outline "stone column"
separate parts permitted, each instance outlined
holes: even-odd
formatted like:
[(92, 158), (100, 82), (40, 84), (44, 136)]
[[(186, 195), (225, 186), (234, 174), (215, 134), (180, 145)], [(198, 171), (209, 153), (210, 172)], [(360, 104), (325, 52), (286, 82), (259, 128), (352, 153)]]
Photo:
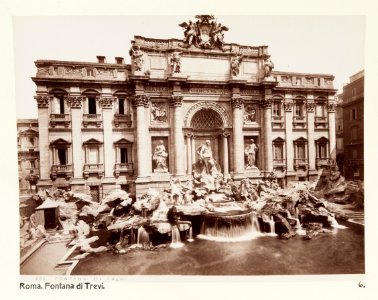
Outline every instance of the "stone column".
[(186, 152), (187, 158), (187, 175), (191, 175), (192, 173), (192, 141), (191, 141), (193, 134), (191, 133), (187, 133), (186, 136), (187, 154)]
[(335, 118), (335, 104), (334, 102), (330, 102), (327, 106), (328, 114), (328, 118), (329, 138), (329, 144), (330, 158), (331, 160), (336, 161), (336, 137)]
[(180, 95), (173, 95), (171, 98), (171, 105), (173, 108), (173, 115), (174, 113), (173, 122), (173, 127), (174, 149), (174, 153), (175, 157), (174, 162), (174, 172), (175, 176), (181, 176), (185, 175), (184, 168), (184, 137), (182, 127), (183, 127), (182, 104), (183, 97)]
[(191, 152), (192, 150), (191, 154), (192, 156), (191, 160), (193, 164), (196, 163), (196, 156), (195, 141), (195, 137), (196, 136), (192, 135), (191, 142)]
[(67, 102), (71, 108), (72, 144), (72, 159), (74, 179), (83, 179), (83, 171), (82, 150), (82, 136), (81, 132), (82, 120), (82, 107), (83, 97), (78, 95), (72, 95), (72, 94), (67, 97)]
[(263, 103), (264, 113), (264, 130), (263, 134), (264, 138), (264, 161), (265, 171), (268, 172), (272, 172), (273, 170), (273, 159), (272, 138), (272, 123), (271, 118), (272, 120), (271, 109), (271, 99), (265, 99)]
[(142, 94), (140, 95), (135, 95), (133, 100), (133, 104), (136, 108), (136, 113), (137, 149), (138, 174), (138, 178), (144, 178), (149, 176), (148, 172), (149, 168), (148, 164), (151, 164), (151, 159), (148, 154), (148, 150), (147, 148), (150, 144), (149, 136), (148, 131), (147, 119), (146, 117), (147, 113), (146, 111), (149, 105), (149, 99), (146, 95)]
[(39, 144), (40, 166), (40, 181), (50, 181), (50, 172), (51, 164), (50, 166), (49, 141), (49, 111), (48, 111), (50, 99), (50, 95), (38, 95), (34, 97), (36, 99), (38, 107)]
[(292, 131), (293, 133), (293, 113), (292, 109), (293, 107), (293, 103), (291, 102), (291, 98), (289, 99), (285, 99), (289, 101), (284, 103), (285, 117), (285, 135), (286, 157), (286, 164), (288, 176), (294, 173), (294, 149)]
[(228, 148), (228, 138), (230, 135), (230, 133), (228, 132), (223, 132), (222, 137), (223, 135), (223, 159), (224, 169), (223, 171), (224, 177), (228, 177), (229, 175), (229, 165)]
[(316, 159), (316, 151), (314, 137), (314, 124), (315, 118), (314, 114), (315, 104), (311, 99), (309, 102), (308, 100), (306, 104), (307, 112), (307, 128), (308, 148), (308, 155), (309, 171), (315, 171), (316, 169), (315, 163)]
[(234, 164), (233, 168), (235, 176), (244, 172), (244, 152), (243, 129), (243, 109), (242, 111), (243, 103), (243, 99), (239, 96), (234, 96), (231, 100), (231, 104), (233, 112), (233, 164)]
[(102, 108), (103, 132), (103, 154), (104, 160), (103, 158), (105, 178), (113, 177), (113, 171), (115, 162), (114, 157), (113, 145), (112, 134), (113, 106), (114, 98), (110, 96), (105, 97), (100, 97), (99, 103)]

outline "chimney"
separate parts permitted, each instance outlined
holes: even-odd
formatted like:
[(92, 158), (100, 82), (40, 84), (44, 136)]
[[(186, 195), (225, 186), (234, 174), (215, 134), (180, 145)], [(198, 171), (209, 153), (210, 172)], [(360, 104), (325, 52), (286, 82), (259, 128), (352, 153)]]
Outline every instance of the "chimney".
[(104, 56), (97, 56), (98, 63), (106, 63), (106, 57)]
[(115, 57), (116, 64), (124, 64), (124, 58), (122, 57)]

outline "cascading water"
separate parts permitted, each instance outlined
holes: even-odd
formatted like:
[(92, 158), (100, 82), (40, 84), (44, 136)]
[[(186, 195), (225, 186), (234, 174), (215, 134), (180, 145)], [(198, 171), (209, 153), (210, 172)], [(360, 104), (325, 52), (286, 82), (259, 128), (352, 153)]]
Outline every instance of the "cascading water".
[(261, 235), (258, 221), (257, 217), (255, 213), (251, 211), (246, 211), (248, 212), (235, 214), (236, 213), (216, 213), (204, 215), (201, 228), (201, 233), (198, 237), (200, 238), (224, 242), (235, 242), (239, 241), (250, 240), (257, 237)]
[(171, 229), (172, 241), (170, 245), (171, 248), (179, 248), (183, 246), (183, 245), (182, 241), (181, 243), (180, 232), (177, 226), (175, 225), (173, 225)]
[(190, 226), (189, 231), (189, 236), (187, 240), (189, 242), (193, 242), (194, 241), (193, 236), (192, 230), (192, 226)]
[(138, 247), (142, 247), (146, 244), (149, 243), (149, 235), (147, 231), (142, 226), (138, 228), (137, 239), (137, 245)]
[(274, 218), (272, 215), (271, 218), (269, 222), (270, 227), (270, 231), (269, 235), (274, 236), (278, 235), (275, 232), (275, 223)]

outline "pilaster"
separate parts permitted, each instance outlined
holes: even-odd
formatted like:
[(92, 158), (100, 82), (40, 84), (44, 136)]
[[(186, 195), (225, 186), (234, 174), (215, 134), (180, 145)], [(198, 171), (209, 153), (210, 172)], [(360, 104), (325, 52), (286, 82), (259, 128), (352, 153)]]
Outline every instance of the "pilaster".
[(285, 113), (285, 137), (286, 155), (286, 159), (287, 173), (289, 174), (293, 174), (294, 172), (294, 153), (293, 138), (292, 134), (293, 130), (293, 104), (292, 100), (291, 95), (285, 97), (284, 109)]
[(315, 119), (314, 115), (315, 105), (312, 95), (308, 95), (308, 99), (306, 104), (307, 116), (307, 127), (308, 149), (308, 153), (309, 171), (310, 173), (316, 171), (316, 165), (315, 167), (316, 157), (316, 151), (314, 137), (314, 123)]
[(137, 135), (137, 152), (138, 172), (138, 176), (137, 180), (141, 180), (149, 176), (149, 168), (148, 164), (151, 164), (151, 159), (149, 159), (147, 147), (151, 147), (150, 142), (148, 131), (147, 118), (147, 109), (149, 105), (149, 97), (143, 94), (139, 94), (134, 96), (133, 100), (133, 104), (136, 108), (136, 117), (137, 129), (136, 127)]
[(183, 124), (183, 114), (182, 109), (183, 111), (182, 104), (183, 98), (174, 88), (174, 94), (171, 96), (170, 101), (171, 107), (173, 107), (173, 134), (174, 142), (173, 140), (174, 148), (174, 156), (175, 154), (174, 163), (174, 172), (175, 176), (185, 176), (184, 167), (184, 136), (182, 128)]
[(37, 102), (38, 108), (38, 115), (39, 137), (39, 144), (40, 166), (40, 181), (50, 181), (50, 169), (51, 165), (50, 165), (49, 142), (49, 133), (48, 129), (49, 123), (49, 110), (48, 112), (50, 101), (50, 96), (46, 94), (38, 95), (34, 97)]
[(271, 118), (272, 120), (271, 107), (272, 102), (271, 97), (271, 90), (270, 92), (266, 92), (265, 99), (262, 104), (262, 105), (264, 112), (264, 129), (263, 133), (264, 147), (264, 167), (266, 172), (272, 172), (273, 170), (273, 162), (272, 135), (272, 127)]
[(83, 97), (80, 95), (71, 94), (66, 97), (66, 101), (71, 109), (72, 143), (72, 158), (73, 166), (74, 180), (76, 179), (83, 180), (83, 172), (82, 149), (82, 136), (81, 132), (82, 120), (83, 115), (82, 110)]
[(233, 118), (232, 122), (233, 126), (233, 167), (234, 175), (238, 176), (244, 172), (244, 152), (243, 129), (243, 105), (244, 101), (242, 97), (238, 93), (234, 93), (231, 99), (231, 105), (233, 114)]
[(99, 100), (100, 107), (102, 107), (103, 134), (104, 141), (103, 146), (104, 144), (104, 149), (103, 153), (104, 157), (103, 159), (104, 163), (104, 167), (105, 179), (108, 178), (113, 177), (113, 171), (115, 160), (113, 148), (112, 135), (112, 130), (113, 108), (114, 98), (109, 95), (103, 95)]
[(331, 159), (335, 161), (336, 159), (336, 137), (335, 118), (335, 103), (333, 98), (332, 96), (331, 102), (330, 100), (327, 106), (328, 116), (329, 140), (330, 158)]

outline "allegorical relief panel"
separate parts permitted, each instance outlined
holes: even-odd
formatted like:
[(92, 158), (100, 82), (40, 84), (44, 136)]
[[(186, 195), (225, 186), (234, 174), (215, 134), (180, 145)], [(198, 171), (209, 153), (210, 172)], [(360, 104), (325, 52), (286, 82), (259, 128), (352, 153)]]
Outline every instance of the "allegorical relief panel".
[(151, 102), (151, 124), (167, 124), (168, 122), (168, 107), (167, 103), (163, 102)]
[(244, 124), (252, 124), (257, 122), (257, 120), (258, 106), (255, 104), (246, 104), (244, 110)]

